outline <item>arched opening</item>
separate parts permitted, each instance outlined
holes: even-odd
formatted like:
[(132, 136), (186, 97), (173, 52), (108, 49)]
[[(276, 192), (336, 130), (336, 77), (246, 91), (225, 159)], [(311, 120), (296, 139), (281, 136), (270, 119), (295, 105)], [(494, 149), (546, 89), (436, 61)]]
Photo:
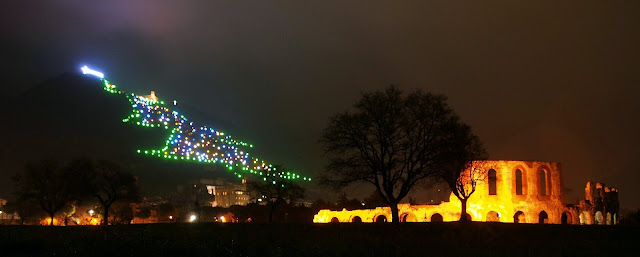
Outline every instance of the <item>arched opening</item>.
[(522, 171), (519, 169), (517, 169), (515, 173), (516, 194), (517, 195), (522, 195), (523, 193), (523, 186)]
[(497, 175), (495, 170), (494, 169), (490, 169), (488, 173), (489, 185), (489, 195), (497, 195)]
[(539, 219), (538, 223), (540, 224), (544, 224), (548, 223), (548, 215), (545, 211), (541, 211), (539, 214)]
[(433, 222), (443, 222), (443, 216), (438, 213), (435, 213), (431, 216), (430, 221)]
[(411, 213), (405, 213), (400, 216), (402, 222), (417, 222), (417, 218)]
[(569, 212), (563, 212), (561, 219), (561, 223), (564, 224), (571, 224), (573, 223), (572, 216)]
[(494, 211), (491, 211), (487, 213), (486, 221), (489, 222), (498, 222), (500, 221), (499, 217), (500, 219), (499, 213), (498, 213)]
[(383, 223), (387, 222), (387, 219), (385, 215), (380, 215), (376, 218), (375, 222), (378, 223)]
[(330, 222), (331, 223), (339, 223), (339, 221), (337, 217), (333, 217)]
[(606, 220), (606, 224), (608, 225), (612, 225), (612, 216), (610, 212), (607, 212)]
[(601, 211), (597, 211), (595, 214), (595, 224), (601, 225), (604, 224), (604, 219), (603, 215)]
[(352, 223), (362, 223), (362, 219), (358, 216), (354, 216), (352, 219)]
[(591, 224), (590, 217), (589, 219), (589, 214), (586, 212), (584, 211), (579, 214), (579, 221), (581, 225), (586, 225)]
[(522, 211), (518, 211), (514, 214), (513, 219), (514, 217), (514, 223), (526, 223), (526, 219), (525, 215)]
[(540, 195), (545, 196), (547, 195), (547, 172), (545, 169), (541, 169), (539, 175), (539, 191)]

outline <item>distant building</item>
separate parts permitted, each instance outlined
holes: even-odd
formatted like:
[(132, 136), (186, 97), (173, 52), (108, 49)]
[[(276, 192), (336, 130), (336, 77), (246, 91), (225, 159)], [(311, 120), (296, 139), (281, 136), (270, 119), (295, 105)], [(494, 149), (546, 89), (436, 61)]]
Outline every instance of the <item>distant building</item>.
[(247, 190), (246, 181), (245, 179), (242, 180), (242, 184), (238, 184), (228, 183), (222, 179), (218, 179), (211, 183), (206, 185), (207, 191), (208, 194), (214, 196), (214, 200), (211, 204), (212, 207), (221, 207), (226, 208), (233, 205), (247, 205), (250, 201), (250, 196)]
[(159, 100), (155, 93), (155, 91), (150, 91), (150, 95), (145, 95), (141, 97), (144, 98), (145, 98), (152, 101), (156, 101), (157, 102)]
[(193, 182), (190, 190), (179, 185), (177, 192), (190, 195), (188, 202), (195, 203), (202, 207), (208, 206), (213, 207), (221, 207), (226, 208), (235, 205), (239, 205), (243, 206), (248, 204), (252, 198), (247, 190), (246, 181), (243, 179), (241, 184), (232, 183), (220, 178), (216, 179), (200, 179)]

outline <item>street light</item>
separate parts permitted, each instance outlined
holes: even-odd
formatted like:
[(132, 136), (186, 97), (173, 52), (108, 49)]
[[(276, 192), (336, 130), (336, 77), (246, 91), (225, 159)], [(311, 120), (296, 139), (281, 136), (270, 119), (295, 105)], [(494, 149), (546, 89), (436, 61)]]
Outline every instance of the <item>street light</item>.
[(191, 215), (189, 218), (189, 222), (193, 222), (197, 219), (196, 215)]

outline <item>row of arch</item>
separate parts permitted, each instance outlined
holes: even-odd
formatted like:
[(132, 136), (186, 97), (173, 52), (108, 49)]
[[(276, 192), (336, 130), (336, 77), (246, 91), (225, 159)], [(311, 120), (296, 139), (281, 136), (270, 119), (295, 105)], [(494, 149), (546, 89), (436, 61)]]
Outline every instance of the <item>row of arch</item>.
[[(545, 196), (549, 194), (550, 184), (550, 173), (547, 169), (543, 168), (538, 171), (538, 191), (540, 195)], [(527, 185), (526, 180), (523, 173), (525, 173), (520, 169), (516, 169), (514, 178), (515, 182), (515, 195), (523, 195)], [(488, 193), (490, 195), (497, 195), (497, 172), (493, 169), (488, 170), (488, 184), (489, 188)]]
[(605, 216), (604, 212), (598, 211), (594, 213), (593, 217), (587, 212), (584, 211), (579, 214), (579, 220), (580, 224), (585, 224), (610, 225), (614, 225), (618, 223), (618, 218), (616, 213), (613, 213), (607, 212)]
[[(417, 221), (413, 215), (405, 213), (400, 218), (402, 222), (413, 222)], [(387, 216), (383, 215), (378, 215), (373, 219), (375, 223), (381, 223), (388, 222)], [(431, 217), (431, 222), (443, 222), (443, 219), (444, 220), (442, 215), (438, 213), (434, 213)], [(362, 222), (362, 218), (358, 216), (355, 216), (351, 218), (351, 223), (360, 223)], [(340, 222), (337, 217), (333, 217), (330, 222), (331, 223), (338, 223)]]
[[(500, 222), (500, 214), (495, 211), (489, 211), (486, 216), (486, 222)], [(513, 223), (527, 223), (525, 214), (521, 211), (517, 211), (513, 217)], [(538, 223), (542, 224), (549, 223), (549, 216), (546, 211), (542, 210), (538, 215)], [(571, 213), (567, 212), (563, 212), (561, 218), (561, 224), (572, 224), (573, 221)], [(409, 213), (404, 213), (400, 218), (401, 222), (413, 222), (417, 221), (414, 215)], [(433, 213), (430, 218), (430, 222), (443, 222), (443, 216), (438, 213)], [(380, 223), (389, 222), (386, 216), (381, 214), (374, 217), (373, 222)], [(602, 215), (599, 211), (596, 215), (596, 224), (604, 224), (603, 221)], [(362, 218), (358, 216), (352, 217), (350, 222), (355, 223), (362, 223)], [(333, 217), (330, 222), (332, 223), (336, 223), (340, 222), (337, 217)], [(610, 224), (611, 214), (608, 212), (608, 219), (607, 223)], [(468, 220), (472, 220), (470, 215), (466, 213)], [(582, 224), (583, 217), (581, 213), (580, 219)], [(598, 213), (600, 213), (600, 220), (598, 220)]]

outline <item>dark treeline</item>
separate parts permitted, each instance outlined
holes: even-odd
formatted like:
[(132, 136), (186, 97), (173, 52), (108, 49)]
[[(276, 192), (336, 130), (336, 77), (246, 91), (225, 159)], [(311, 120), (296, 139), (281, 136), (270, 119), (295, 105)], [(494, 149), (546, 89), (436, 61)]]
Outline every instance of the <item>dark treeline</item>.
[(249, 182), (247, 189), (252, 197), (250, 203), (244, 206), (233, 205), (227, 208), (206, 206), (214, 197), (202, 189), (187, 193), (170, 193), (166, 196), (141, 197), (137, 179), (132, 173), (114, 162), (81, 158), (66, 163), (50, 160), (45, 160), (27, 164), (22, 172), (13, 177), (18, 189), (5, 205), (1, 207), (6, 218), (1, 221), (5, 224), (24, 224), (79, 225), (151, 223), (204, 222), (270, 222), (283, 223), (287, 222), (310, 223), (317, 212), (322, 209), (340, 210), (349, 209), (374, 208), (385, 205), (378, 193), (374, 191), (365, 199), (352, 199), (342, 192), (336, 201), (320, 199), (310, 202), (304, 200), (304, 188), (288, 180), (282, 180)]
[[(16, 213), (20, 218), (20, 224), (24, 224), (26, 220), (32, 221), (42, 217), (43, 212), (49, 218), (48, 225), (54, 225), (56, 218), (68, 225), (78, 211), (78, 207), (90, 205), (89, 213), (91, 218), (95, 214), (99, 214), (105, 217), (110, 217), (109, 212), (113, 209), (120, 213), (121, 206), (125, 206), (140, 199), (139, 190), (136, 177), (130, 172), (125, 170), (115, 162), (102, 160), (95, 161), (90, 159), (82, 158), (63, 164), (54, 160), (45, 160), (38, 162), (28, 163), (22, 173), (17, 174), (13, 177), (18, 189), (15, 193), (15, 200), (8, 203), (5, 207), (7, 213), (12, 213), (12, 218)], [(108, 219), (103, 219), (102, 224), (107, 225), (112, 221)]]

